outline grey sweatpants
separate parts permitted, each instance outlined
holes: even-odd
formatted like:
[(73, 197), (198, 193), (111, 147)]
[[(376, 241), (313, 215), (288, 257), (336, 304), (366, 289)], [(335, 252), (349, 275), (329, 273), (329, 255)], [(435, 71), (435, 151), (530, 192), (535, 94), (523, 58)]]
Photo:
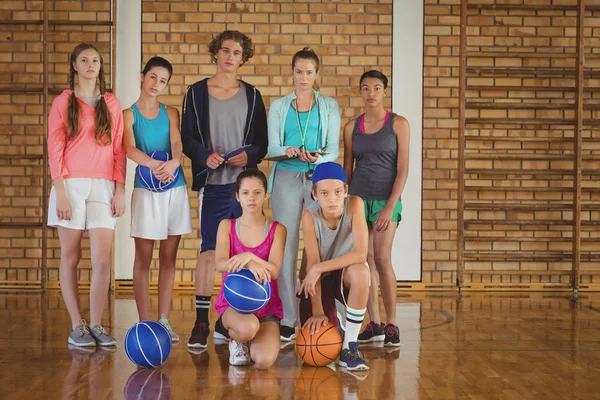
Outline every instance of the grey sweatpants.
[(306, 178), (306, 174), (290, 171), (276, 170), (271, 197), (271, 202), (273, 213), (273, 218), (286, 227), (287, 233), (283, 262), (278, 280), (279, 295), (283, 304), (284, 317), (280, 325), (291, 327), (297, 326), (297, 305), (296, 298), (297, 264), (299, 245), (299, 230), (303, 206), (307, 206), (313, 202), (311, 196), (312, 182)]

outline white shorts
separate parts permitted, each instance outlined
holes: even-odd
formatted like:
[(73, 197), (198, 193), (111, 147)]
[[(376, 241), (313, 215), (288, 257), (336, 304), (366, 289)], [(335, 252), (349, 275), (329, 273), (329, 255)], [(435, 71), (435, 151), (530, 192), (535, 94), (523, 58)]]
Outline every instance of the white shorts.
[(100, 228), (114, 229), (117, 219), (112, 216), (112, 201), (115, 190), (115, 185), (113, 181), (103, 179), (91, 178), (66, 178), (64, 182), (67, 195), (72, 208), (72, 216), (70, 221), (64, 220), (58, 218), (56, 208), (56, 188), (53, 186), (50, 193), (48, 219), (48, 226), (53, 227), (59, 226), (72, 229), (81, 230)]
[(186, 184), (163, 192), (154, 192), (141, 188), (134, 188), (132, 197), (131, 214), (131, 227), (130, 236), (136, 238), (140, 238), (152, 240), (164, 240), (171, 236), (176, 236), (193, 232), (188, 194)]

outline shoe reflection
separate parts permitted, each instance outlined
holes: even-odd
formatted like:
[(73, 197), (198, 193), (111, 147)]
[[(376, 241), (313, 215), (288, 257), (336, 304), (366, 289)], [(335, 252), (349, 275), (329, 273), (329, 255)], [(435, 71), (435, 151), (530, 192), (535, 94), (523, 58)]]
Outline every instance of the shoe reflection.
[(139, 369), (132, 374), (131, 374), (125, 386), (124, 390), (125, 400), (169, 400), (172, 398), (171, 389), (171, 383), (169, 377), (164, 373), (157, 369)]

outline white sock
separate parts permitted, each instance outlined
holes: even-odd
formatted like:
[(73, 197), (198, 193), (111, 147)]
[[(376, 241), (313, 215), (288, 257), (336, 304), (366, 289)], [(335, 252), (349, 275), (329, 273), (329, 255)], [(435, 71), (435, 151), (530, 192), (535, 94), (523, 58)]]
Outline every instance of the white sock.
[(346, 309), (346, 328), (344, 337), (343, 348), (349, 348), (349, 342), (358, 342), (358, 337), (363, 320), (366, 312), (366, 308), (359, 310), (348, 307)]

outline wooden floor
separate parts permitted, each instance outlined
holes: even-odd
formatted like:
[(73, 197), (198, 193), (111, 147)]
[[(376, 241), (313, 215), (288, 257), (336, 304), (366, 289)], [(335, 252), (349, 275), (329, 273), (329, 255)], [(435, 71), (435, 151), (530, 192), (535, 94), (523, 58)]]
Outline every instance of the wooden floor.
[[(260, 372), (250, 367), (229, 367), (227, 345), (215, 345), (211, 339), (207, 350), (197, 354), (189, 353), (186, 344), (195, 316), (193, 294), (177, 295), (173, 302), (172, 325), (182, 338), (165, 364), (156, 370), (139, 370), (128, 359), (123, 348), (124, 336), (137, 317), (134, 301), (127, 295), (112, 297), (105, 315), (105, 326), (120, 341), (116, 349), (73, 350), (67, 347), (68, 317), (58, 291), (51, 291), (45, 294), (0, 294), (0, 399), (295, 399), (600, 399), (600, 294), (585, 294), (575, 301), (570, 296), (561, 294), (476, 293), (460, 296), (442, 293), (399, 295), (397, 305), (403, 345), (397, 350), (374, 346), (362, 346), (370, 365), (370, 372), (356, 377), (339, 369), (303, 367), (291, 345), (282, 349), (276, 367)], [(82, 304), (86, 304), (88, 298), (82, 295)]]

